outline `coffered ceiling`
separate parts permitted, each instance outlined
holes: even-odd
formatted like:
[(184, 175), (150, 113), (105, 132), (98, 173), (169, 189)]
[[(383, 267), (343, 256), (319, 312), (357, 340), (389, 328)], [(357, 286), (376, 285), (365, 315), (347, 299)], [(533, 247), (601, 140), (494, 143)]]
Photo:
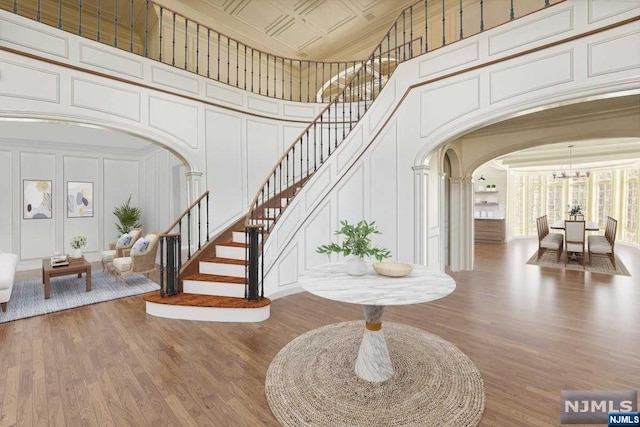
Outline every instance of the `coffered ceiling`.
[(323, 61), (330, 60), (353, 60), (367, 57), (373, 48), (381, 39), (403, 9), (417, 1), (415, 0), (199, 0), (158, 0), (157, 3), (182, 14), (245, 44), (270, 53), (291, 58)]

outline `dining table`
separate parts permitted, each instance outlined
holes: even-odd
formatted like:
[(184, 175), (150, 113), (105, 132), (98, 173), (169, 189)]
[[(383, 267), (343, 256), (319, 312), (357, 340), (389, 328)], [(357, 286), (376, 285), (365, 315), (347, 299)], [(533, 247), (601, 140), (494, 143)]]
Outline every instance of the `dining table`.
[[(599, 228), (597, 223), (592, 221), (585, 221), (585, 231), (599, 231)], [(550, 227), (551, 229), (564, 230), (565, 228), (565, 220), (558, 220), (551, 224)]]

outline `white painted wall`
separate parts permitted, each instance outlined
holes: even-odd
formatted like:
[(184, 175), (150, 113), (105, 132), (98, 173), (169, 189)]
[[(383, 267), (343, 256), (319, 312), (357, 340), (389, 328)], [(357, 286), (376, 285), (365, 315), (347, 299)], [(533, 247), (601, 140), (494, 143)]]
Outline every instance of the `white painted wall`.
[[(630, 7), (628, 2), (567, 1), (561, 4), (432, 53), (401, 64), (371, 109), (325, 166), (310, 181), (285, 213), (266, 242), (266, 270), (265, 294), (278, 296), (292, 292), (296, 287), (295, 277), (299, 272), (325, 261), (314, 254), (316, 245), (329, 242), (341, 219), (356, 220), (362, 218), (379, 220), (383, 235), (375, 242), (383, 242), (396, 259), (407, 262), (420, 262), (423, 255), (432, 268), (441, 269), (440, 256), (431, 253), (441, 248), (441, 244), (423, 244), (432, 236), (416, 227), (421, 218), (427, 218), (424, 228), (440, 227), (436, 213), (441, 208), (430, 195), (441, 194), (443, 186), (431, 174), (440, 172), (429, 170), (426, 190), (417, 185), (415, 168), (428, 163), (430, 156), (441, 156), (443, 144), (480, 127), (535, 109), (640, 90), (640, 22), (636, 21), (574, 40), (570, 38), (637, 15), (640, 10), (640, 2)], [(460, 150), (457, 171), (451, 181), (451, 210), (458, 214), (451, 224), (452, 240), (455, 256), (451, 260), (452, 270), (473, 268), (473, 170), (486, 159), (466, 172), (466, 153)], [(543, 46), (564, 39), (568, 41), (520, 57), (498, 61), (517, 52)], [(458, 75), (446, 76), (460, 69), (475, 66), (480, 68)], [(418, 253), (420, 247), (428, 247), (429, 254)], [(430, 204), (415, 202), (426, 197)], [(518, 140), (511, 140), (512, 146), (517, 147)], [(515, 34), (527, 34), (525, 40)]]

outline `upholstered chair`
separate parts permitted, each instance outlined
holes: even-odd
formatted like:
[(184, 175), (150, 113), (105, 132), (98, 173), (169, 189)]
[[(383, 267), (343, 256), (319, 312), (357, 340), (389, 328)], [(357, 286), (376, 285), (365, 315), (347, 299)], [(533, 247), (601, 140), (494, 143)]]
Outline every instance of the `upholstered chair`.
[(0, 304), (2, 312), (5, 312), (7, 308), (7, 303), (11, 296), (18, 258), (16, 254), (10, 253), (0, 253)]
[(585, 264), (585, 220), (579, 221), (565, 221), (566, 247), (565, 265), (568, 265), (569, 252), (579, 253), (581, 256), (581, 261), (584, 268)]
[(611, 217), (608, 216), (605, 232), (605, 235), (592, 235), (588, 236), (588, 242), (589, 262), (591, 266), (593, 254), (599, 254), (609, 256), (612, 262), (614, 269), (617, 268), (616, 264), (614, 248), (617, 230), (617, 221)]
[(127, 233), (129, 238), (124, 240), (125, 235), (121, 236), (113, 249), (106, 250), (101, 252), (103, 271), (107, 270), (111, 270), (113, 259), (119, 257), (125, 257), (129, 255), (129, 251), (142, 234), (142, 228), (134, 228)]
[(138, 239), (131, 249), (128, 257), (118, 257), (113, 259), (113, 266), (114, 274), (122, 279), (123, 288), (126, 287), (126, 276), (133, 274), (143, 274), (147, 276), (156, 270), (156, 257), (159, 241), (159, 237), (158, 233), (151, 233), (142, 238)]
[(557, 262), (560, 262), (560, 256), (563, 251), (564, 238), (562, 234), (556, 233), (549, 233), (549, 228), (548, 226), (547, 215), (537, 218), (537, 225), (539, 245), (538, 254), (538, 261), (544, 252), (548, 250), (557, 252)]

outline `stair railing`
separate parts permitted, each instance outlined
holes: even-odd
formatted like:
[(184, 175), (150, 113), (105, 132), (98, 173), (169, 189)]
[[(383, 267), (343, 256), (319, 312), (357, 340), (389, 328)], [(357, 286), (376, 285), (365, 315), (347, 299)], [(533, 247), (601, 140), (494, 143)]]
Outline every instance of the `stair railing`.
[[(247, 269), (248, 290), (264, 287), (264, 266), (263, 247), (272, 230), (298, 189), (324, 164), (369, 109), (399, 64), (433, 49), (433, 22), (441, 21), (442, 37), (440, 47), (503, 23), (492, 20), (488, 27), (484, 16), (489, 3), (484, 1), (467, 3), (467, 9), (477, 5), (477, 31), (463, 32), (463, 1), (459, 1), (459, 21), (447, 19), (445, 0), (422, 0), (403, 10), (368, 58), (360, 64), (353, 64), (344, 81), (336, 81), (338, 90), (329, 103), (283, 154), (261, 185), (249, 207), (249, 211), (245, 221), (246, 237), (249, 247), (247, 264), (255, 267)], [(550, 6), (550, 0), (536, 0), (527, 2), (517, 1), (521, 5), (538, 3), (537, 9), (523, 11), (527, 13)], [(515, 19), (515, 0), (509, 0), (509, 20)], [(459, 28), (458, 37), (448, 41), (447, 34), (451, 33), (451, 26)], [(280, 199), (288, 200), (281, 204)], [(251, 259), (255, 255), (259, 259)]]
[[(343, 74), (352, 67), (363, 65), (365, 61), (318, 61), (289, 58), (258, 50), (151, 0), (76, 0), (76, 6), (68, 5), (72, 1), (6, 0), (0, 2), (1, 8), (51, 26), (212, 79), (254, 93), (278, 99), (303, 102), (325, 102), (333, 100), (332, 94), (341, 92), (338, 87), (322, 90), (327, 83)], [(388, 40), (387, 50), (395, 49), (389, 57), (406, 59), (442, 46), (497, 25), (493, 17), (499, 7), (486, 0), (455, 0), (420, 0), (403, 11), (393, 25), (393, 41)], [(508, 12), (510, 20), (536, 10), (564, 0), (509, 0), (509, 10), (499, 10), (504, 16)], [(447, 36), (456, 33), (455, 41)], [(386, 46), (381, 46), (380, 57)]]
[[(187, 208), (181, 214), (160, 236), (160, 296), (171, 296), (182, 292), (181, 276), (180, 276), (184, 258), (189, 260), (198, 253), (209, 240), (209, 198), (210, 193), (208, 189)], [(181, 246), (186, 240), (186, 248)], [(204, 208), (205, 214), (201, 213)]]

